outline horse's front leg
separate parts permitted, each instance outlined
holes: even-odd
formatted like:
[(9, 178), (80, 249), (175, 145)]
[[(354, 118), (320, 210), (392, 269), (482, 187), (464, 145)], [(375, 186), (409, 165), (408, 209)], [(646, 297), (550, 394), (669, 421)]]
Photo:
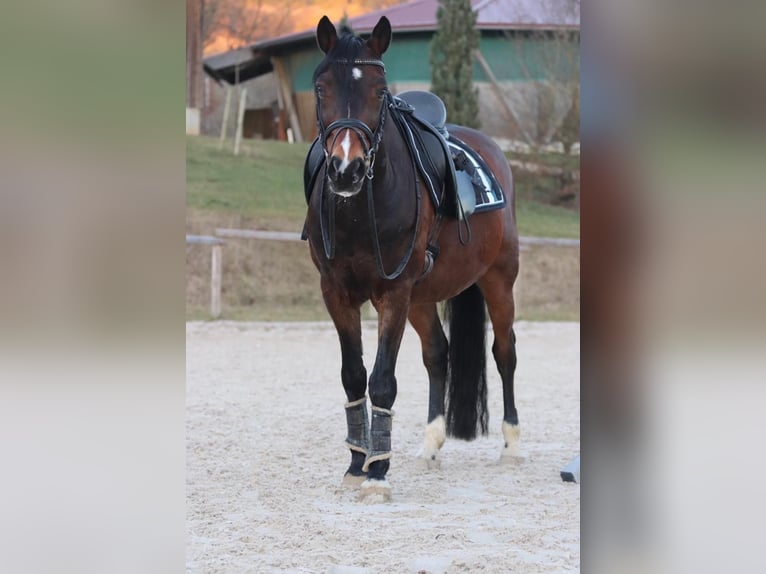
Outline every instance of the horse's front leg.
[(366, 472), (363, 468), (368, 452), (370, 440), (368, 415), (365, 392), (367, 384), (367, 375), (362, 358), (362, 351), (360, 305), (353, 303), (343, 291), (334, 286), (326, 285), (323, 281), (322, 289), (326, 306), (335, 325), (339, 338), (342, 355), (341, 377), (347, 400), (345, 407), (347, 423), (347, 433), (346, 444), (351, 452), (351, 463), (343, 478), (343, 484), (349, 486), (359, 486), (366, 478)]
[(389, 291), (378, 297), (373, 297), (373, 303), (378, 313), (378, 347), (375, 363), (369, 382), (369, 392), (372, 406), (371, 427), (371, 444), (364, 467), (368, 474), (368, 478), (362, 485), (362, 495), (367, 498), (380, 498), (390, 501), (391, 489), (385, 478), (390, 466), (391, 448), (392, 410), (397, 392), (397, 382), (395, 376), (395, 367), (409, 308), (409, 290), (400, 289), (395, 291)]

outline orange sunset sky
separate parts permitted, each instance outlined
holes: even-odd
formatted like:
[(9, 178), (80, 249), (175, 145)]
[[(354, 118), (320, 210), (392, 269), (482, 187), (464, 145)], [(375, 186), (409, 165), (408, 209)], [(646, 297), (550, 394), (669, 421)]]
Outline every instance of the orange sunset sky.
[[(345, 12), (351, 18), (380, 8), (386, 5), (401, 3), (401, 0), (375, 2), (367, 1), (364, 6), (360, 2), (337, 0), (317, 0), (303, 5), (297, 4), (293, 10), (286, 29), (275, 36), (297, 32), (313, 28), (322, 16), (326, 15), (335, 22), (339, 21)], [(225, 33), (220, 33), (213, 36), (206, 44), (204, 50), (205, 56), (223, 52), (241, 46), (246, 43), (237, 38), (233, 38)], [(276, 12), (282, 8), (282, 3), (278, 0), (265, 0), (263, 11), (268, 12)]]

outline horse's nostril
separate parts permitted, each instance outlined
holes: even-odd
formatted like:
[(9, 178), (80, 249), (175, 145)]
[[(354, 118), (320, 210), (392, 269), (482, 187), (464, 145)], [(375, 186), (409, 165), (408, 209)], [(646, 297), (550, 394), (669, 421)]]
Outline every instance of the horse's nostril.
[(338, 157), (333, 156), (330, 160), (329, 168), (329, 172), (330, 176), (334, 178), (337, 177), (341, 161)]
[(359, 158), (356, 158), (353, 165), (354, 175), (354, 182), (358, 182), (364, 176), (365, 166), (363, 160)]

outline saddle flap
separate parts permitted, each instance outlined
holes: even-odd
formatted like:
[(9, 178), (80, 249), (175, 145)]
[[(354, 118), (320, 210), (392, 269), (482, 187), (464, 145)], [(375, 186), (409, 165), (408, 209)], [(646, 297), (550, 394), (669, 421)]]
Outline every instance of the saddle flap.
[(306, 157), (303, 176), (304, 180), (304, 191), (307, 205), (309, 202), (311, 193), (315, 183), (317, 176), (323, 165), (325, 160), (325, 155), (318, 137), (312, 144)]
[(392, 118), (409, 148), (410, 154), (423, 182), (425, 183), (435, 207), (447, 215), (452, 216), (456, 215), (455, 196), (457, 187), (454, 172), (454, 167), (446, 139), (432, 123), (425, 118), (429, 118), (438, 122), (446, 118), (446, 111), (440, 99), (436, 96), (427, 92), (413, 91), (404, 93), (406, 100), (396, 96), (391, 107)]
[(456, 174), (458, 198), (462, 207), (458, 212), (458, 218), (461, 220), (468, 217), (475, 211), (476, 205), (476, 194), (474, 185), (471, 177), (464, 171), (457, 171)]

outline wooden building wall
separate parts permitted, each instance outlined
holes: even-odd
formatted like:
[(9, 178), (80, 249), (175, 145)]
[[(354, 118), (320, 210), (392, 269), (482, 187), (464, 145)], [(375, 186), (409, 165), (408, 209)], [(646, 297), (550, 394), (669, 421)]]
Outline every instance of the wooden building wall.
[[(494, 137), (522, 139), (519, 126), (506, 119), (508, 114), (502, 111), (501, 95), (507, 106), (515, 108), (524, 131), (536, 133), (540, 108), (539, 101), (547, 83), (575, 79), (579, 72), (579, 35), (574, 43), (567, 45), (551, 33), (539, 33), (496, 31), (482, 31), (480, 51), (497, 80), (497, 85), (492, 83), (480, 64), (474, 64), (474, 79), (480, 94), (480, 119), (484, 130)], [(312, 82), (313, 73), (323, 56), (312, 39), (285, 49), (279, 57), (292, 92), (292, 102), (304, 140), (311, 141), (316, 137), (315, 107)], [(391, 46), (384, 56), (389, 84), (395, 93), (409, 89), (428, 89), (430, 82), (429, 50), (432, 32), (410, 34), (395, 34)], [(564, 94), (554, 106), (555, 112), (563, 118), (571, 103)]]

